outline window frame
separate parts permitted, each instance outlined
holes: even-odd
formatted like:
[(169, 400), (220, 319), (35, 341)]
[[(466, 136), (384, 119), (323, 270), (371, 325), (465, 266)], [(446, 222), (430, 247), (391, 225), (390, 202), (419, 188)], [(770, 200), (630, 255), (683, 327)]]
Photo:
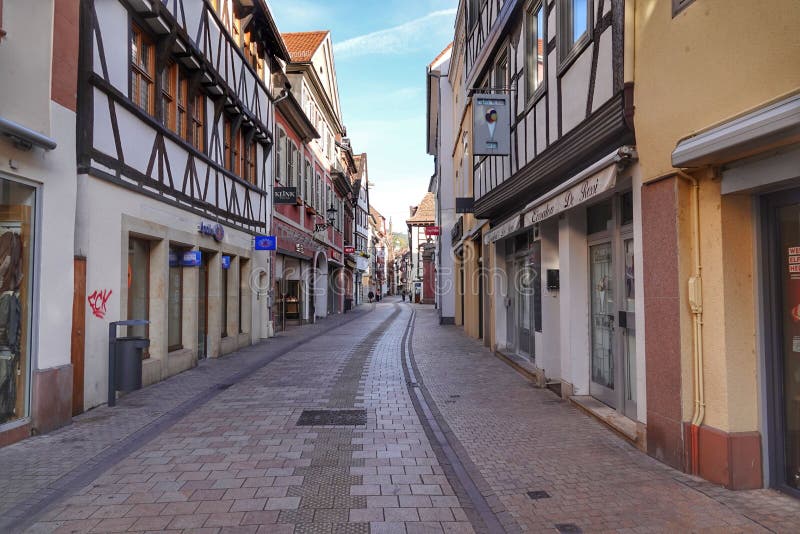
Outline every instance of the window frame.
[[(544, 0), (531, 0), (525, 8), (524, 33), (525, 44), (524, 55), (524, 60), (526, 103), (536, 101), (546, 91), (547, 79), (547, 18), (545, 15), (545, 5)], [(542, 78), (535, 87), (531, 88), (529, 70), (530, 72), (532, 64), (537, 66), (535, 73), (538, 77), (538, 64), (539, 56), (538, 43), (540, 39), (542, 43)], [(535, 29), (535, 38), (533, 39), (530, 31), (529, 20), (532, 18), (536, 20)], [(541, 22), (543, 37), (539, 37), (539, 22)], [(531, 61), (529, 55), (533, 51), (536, 60)]]
[(198, 90), (191, 100), (191, 139), (190, 144), (200, 152), (205, 153), (205, 120), (206, 112), (205, 108), (206, 102), (206, 98), (203, 92)]
[(249, 143), (245, 143), (245, 150), (246, 152), (244, 164), (244, 174), (243, 178), (250, 183), (257, 186), (257, 143), (253, 138)]
[[(155, 43), (151, 36), (144, 31), (141, 27), (134, 22), (130, 23), (130, 38), (128, 44), (129, 99), (138, 107), (151, 116), (155, 116), (156, 71), (155, 60)], [(140, 83), (143, 79), (147, 84), (147, 107), (143, 106), (141, 100), (141, 87)], [(146, 67), (140, 64), (140, 59), (143, 55), (142, 50), (143, 45), (147, 45), (147, 57), (149, 65)], [(136, 55), (134, 60), (133, 51), (134, 44), (136, 48)]]
[[(594, 2), (591, 0), (559, 0), (556, 5), (558, 30), (556, 37), (557, 41), (558, 73), (561, 74), (570, 67), (577, 58), (593, 40), (594, 19), (593, 8)], [(573, 28), (572, 24), (573, 2), (581, 1), (586, 2), (587, 11), (586, 20), (587, 29), (576, 41), (572, 39)]]
[[(230, 265), (227, 269), (221, 264), (221, 279), (220, 283), (221, 289), (221, 302), (220, 309), (221, 317), (220, 319), (221, 331), (220, 335), (223, 339), (228, 337), (228, 299), (229, 293), (228, 289), (229, 279), (229, 275)], [(231, 264), (234, 258), (230, 256)]]
[(307, 204), (309, 204), (310, 196), (313, 188), (312, 184), (313, 178), (313, 167), (311, 162), (309, 158), (305, 158), (305, 165), (304, 182), (302, 194), (303, 201)]
[(286, 144), (287, 135), (282, 127), (278, 126), (278, 130), (276, 146), (275, 161), (276, 170), (275, 179), (280, 185), (284, 185), (285, 177), (284, 178), (286, 168), (285, 161), (287, 157), (285, 144)]

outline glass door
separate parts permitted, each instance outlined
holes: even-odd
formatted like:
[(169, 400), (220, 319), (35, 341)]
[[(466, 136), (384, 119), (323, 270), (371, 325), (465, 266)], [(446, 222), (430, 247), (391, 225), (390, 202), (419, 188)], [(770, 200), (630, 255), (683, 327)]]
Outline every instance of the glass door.
[(772, 253), (779, 275), (776, 316), (780, 332), (772, 354), (775, 380), (772, 389), (775, 395), (773, 414), (776, 429), (775, 440), (779, 459), (779, 476), (789, 488), (800, 491), (800, 202), (776, 207), (773, 216), (777, 224), (777, 250)]
[(590, 267), (590, 295), (591, 375), (590, 394), (615, 409), (618, 405), (615, 393), (615, 352), (614, 347), (615, 319), (614, 274), (611, 242), (604, 242), (589, 247)]
[(623, 238), (622, 249), (623, 260), (622, 285), (623, 297), (620, 303), (620, 310), (617, 323), (619, 328), (620, 344), (623, 356), (623, 413), (630, 418), (636, 418), (637, 381), (636, 370), (636, 336), (635, 313), (635, 280), (634, 257), (634, 242), (632, 237)]
[(517, 276), (515, 278), (517, 287), (515, 288), (517, 327), (516, 333), (517, 345), (517, 351), (521, 356), (530, 357), (532, 353), (531, 346), (532, 335), (531, 324), (531, 298), (533, 294), (534, 275), (533, 270), (526, 259), (517, 259), (515, 270)]

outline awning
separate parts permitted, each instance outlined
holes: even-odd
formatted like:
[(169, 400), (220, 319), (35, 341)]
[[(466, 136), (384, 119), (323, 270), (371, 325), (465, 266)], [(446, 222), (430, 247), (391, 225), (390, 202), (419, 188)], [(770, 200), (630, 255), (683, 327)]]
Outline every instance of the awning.
[(562, 212), (580, 205), (605, 192), (614, 188), (616, 184), (617, 170), (616, 162), (612, 162), (600, 170), (595, 172), (587, 177), (582, 173), (541, 197), (528, 205), (523, 217), (525, 227), (538, 223)]
[(517, 231), (521, 225), (521, 218), (519, 214), (514, 214), (510, 219), (494, 228), (484, 236), (484, 244), (488, 244), (499, 240)]

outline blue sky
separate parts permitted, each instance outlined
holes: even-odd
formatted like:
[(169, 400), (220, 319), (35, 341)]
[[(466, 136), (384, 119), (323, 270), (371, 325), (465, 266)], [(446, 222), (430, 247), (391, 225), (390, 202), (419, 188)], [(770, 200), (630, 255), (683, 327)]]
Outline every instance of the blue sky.
[(433, 168), (433, 158), (426, 154), (425, 139), (426, 115), (426, 67), (452, 39), (457, 0), (270, 0), (269, 4), (281, 32), (331, 30), (343, 118), (355, 151), (368, 153), (370, 180), (374, 185), (370, 192), (371, 203), (386, 217), (392, 217), (395, 231), (404, 232), (409, 205), (416, 205), (425, 194)]

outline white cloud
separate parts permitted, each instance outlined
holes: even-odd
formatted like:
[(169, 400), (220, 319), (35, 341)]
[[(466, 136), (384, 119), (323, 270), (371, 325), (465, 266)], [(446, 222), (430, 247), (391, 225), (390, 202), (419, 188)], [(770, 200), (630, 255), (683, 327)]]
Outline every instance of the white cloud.
[(442, 24), (448, 20), (452, 20), (456, 13), (456, 9), (447, 9), (432, 12), (424, 16), (391, 28), (384, 29), (348, 39), (334, 45), (334, 49), (337, 59), (341, 59), (374, 54), (401, 54), (422, 49), (430, 42), (432, 36), (442, 34), (451, 35), (453, 30), (452, 24)]

